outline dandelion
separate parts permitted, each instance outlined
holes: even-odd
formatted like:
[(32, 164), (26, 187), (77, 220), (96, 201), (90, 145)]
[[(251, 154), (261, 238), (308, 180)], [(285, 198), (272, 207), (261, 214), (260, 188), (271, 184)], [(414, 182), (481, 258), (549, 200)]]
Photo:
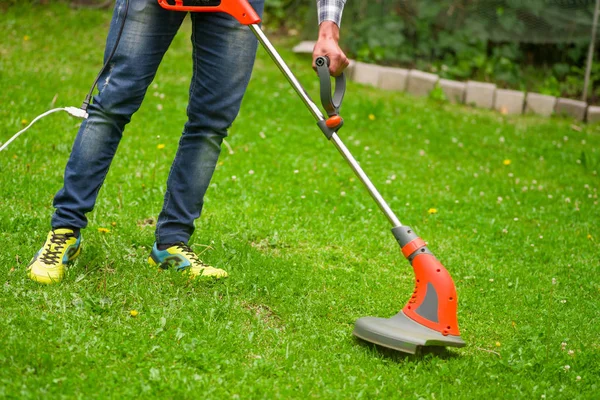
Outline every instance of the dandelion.
[(112, 221), (114, 222), (111, 222), (111, 226), (115, 227), (117, 225), (116, 222)]
[(439, 211), (438, 210), (434, 208), (430, 208), (428, 211), (429, 214), (435, 214)]
[(138, 311), (134, 309), (135, 310), (131, 310), (130, 312), (130, 316), (133, 317), (137, 317), (139, 313)]
[(511, 160), (510, 159), (506, 159), (503, 161), (503, 165), (507, 166), (511, 164)]
[(98, 227), (98, 232), (103, 233), (108, 233), (111, 231), (107, 228), (104, 228), (100, 227), (99, 229)]
[(593, 238), (591, 234), (588, 234), (587, 237), (587, 239), (592, 240)]
[(369, 114), (368, 118), (370, 119), (368, 120), (374, 121), (376, 118), (374, 114)]
[(25, 41), (29, 41), (30, 40), (30, 36), (26, 35), (23, 37), (24, 42)]
[(165, 148), (165, 144), (158, 144), (157, 147), (157, 149), (161, 150)]
[(496, 347), (500, 347), (501, 345), (502, 344), (498, 341), (495, 343)]
[(22, 119), (21, 122), (22, 125), (26, 125), (30, 122), (26, 119)]

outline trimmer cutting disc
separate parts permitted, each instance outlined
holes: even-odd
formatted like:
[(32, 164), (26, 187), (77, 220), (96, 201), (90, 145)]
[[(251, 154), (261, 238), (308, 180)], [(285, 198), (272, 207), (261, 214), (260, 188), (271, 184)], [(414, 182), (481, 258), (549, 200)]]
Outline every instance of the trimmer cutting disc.
[(358, 338), (381, 346), (407, 353), (414, 354), (420, 346), (440, 346), (463, 347), (465, 343), (460, 336), (447, 335), (443, 335), (412, 320), (401, 311), (399, 313), (390, 318), (366, 317), (361, 318), (356, 321), (353, 333)]

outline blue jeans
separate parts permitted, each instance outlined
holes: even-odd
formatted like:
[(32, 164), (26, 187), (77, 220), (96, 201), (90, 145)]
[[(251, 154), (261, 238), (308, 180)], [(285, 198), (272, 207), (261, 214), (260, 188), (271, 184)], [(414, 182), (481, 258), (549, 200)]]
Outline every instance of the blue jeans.
[[(228, 15), (221, 13), (192, 13), (193, 74), (189, 92), (188, 119), (183, 130), (176, 155), (169, 173), (163, 207), (157, 221), (156, 242), (165, 244), (180, 242), (187, 243), (194, 230), (194, 220), (200, 216), (204, 196), (214, 171), (220, 152), (221, 144), (237, 114), (250, 77), (257, 49), (257, 42), (252, 32)], [(98, 86), (99, 93), (88, 109), (89, 117), (82, 124), (76, 137), (64, 175), (64, 186), (56, 195), (53, 203), (56, 210), (52, 218), (52, 227), (84, 228), (87, 224), (86, 214), (92, 210), (126, 125), (139, 107), (163, 57), (184, 19), (186, 13), (163, 10), (155, 0), (131, 0), (121, 39), (110, 65), (101, 77)], [(105, 59), (113, 48), (123, 17), (125, 0), (118, 0), (110, 27), (105, 53)], [(256, 11), (262, 15), (264, 0), (249, 0)]]

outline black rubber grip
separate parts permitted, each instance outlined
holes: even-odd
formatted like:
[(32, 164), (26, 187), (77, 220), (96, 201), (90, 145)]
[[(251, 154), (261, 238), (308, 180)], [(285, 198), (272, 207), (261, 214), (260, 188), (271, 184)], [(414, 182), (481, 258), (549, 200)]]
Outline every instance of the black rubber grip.
[(339, 110), (342, 103), (346, 88), (346, 81), (344, 72), (339, 77), (335, 77), (335, 89), (332, 96), (331, 79), (329, 69), (330, 59), (326, 56), (320, 56), (315, 59), (315, 63), (320, 81), (320, 95), (322, 104), (328, 115), (328, 116), (339, 115)]

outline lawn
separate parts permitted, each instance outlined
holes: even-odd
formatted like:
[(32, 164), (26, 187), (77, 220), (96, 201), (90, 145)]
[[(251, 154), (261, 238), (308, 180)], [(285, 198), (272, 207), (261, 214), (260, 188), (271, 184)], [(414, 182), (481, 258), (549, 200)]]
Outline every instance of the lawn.
[[(332, 145), (327, 142), (282, 75), (262, 49), (238, 119), (232, 127), (207, 196), (204, 212), (191, 243), (207, 262), (226, 269), (231, 276), (223, 282), (191, 281), (172, 271), (160, 272), (146, 264), (170, 166), (184, 122), (191, 65), (188, 23), (177, 36), (142, 107), (128, 127), (84, 235), (84, 251), (60, 285), (42, 286), (26, 278), (25, 266), (44, 241), (56, 193), (79, 122), (65, 114), (53, 114), (38, 123), (0, 154), (0, 277), (0, 398), (399, 398), (454, 399), (458, 398), (595, 399), (600, 391), (600, 209), (598, 197), (600, 161), (600, 128), (558, 118), (516, 117), (373, 89), (350, 82), (342, 111), (346, 122), (339, 134), (402, 221), (415, 229), (454, 277), (459, 297), (458, 318), (466, 348), (406, 356), (360, 342), (351, 335), (355, 319), (368, 315), (390, 317), (403, 307), (413, 290), (413, 273), (391, 234), (389, 224)], [(4, 142), (33, 118), (52, 107), (80, 104), (99, 68), (110, 11), (74, 11), (63, 5), (33, 7), (19, 4), (0, 14), (0, 141)], [(312, 97), (318, 98), (318, 80), (307, 59), (290, 53), (288, 40), (279, 40), (282, 54)]]

